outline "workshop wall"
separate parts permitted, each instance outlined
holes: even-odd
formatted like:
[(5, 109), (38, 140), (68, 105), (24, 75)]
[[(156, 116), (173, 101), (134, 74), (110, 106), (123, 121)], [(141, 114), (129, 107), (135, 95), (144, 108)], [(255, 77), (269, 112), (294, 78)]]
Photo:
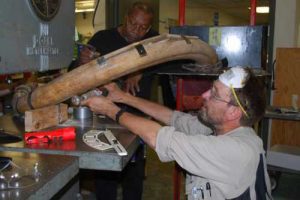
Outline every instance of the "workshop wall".
[(94, 12), (88, 12), (76, 13), (75, 20), (75, 25), (79, 34), (84, 38), (81, 40), (85, 41), (89, 39), (96, 31), (105, 29), (106, 27), (105, 20), (106, 22), (106, 17), (105, 10), (106, 6), (105, 1), (100, 1), (99, 4), (98, 8), (96, 12), (95, 19), (94, 23), (95, 27), (93, 27), (93, 18)]
[[(300, 74), (299, 67), (300, 62), (299, 57), (299, 48), (294, 47), (300, 47), (300, 1), (294, 0), (287, 0), (285, 1), (276, 1), (276, 3), (274, 33), (273, 50), (273, 60), (276, 60), (275, 73), (275, 84), (276, 90), (273, 91), (271, 97), (271, 104), (277, 106), (292, 106), (292, 95), (300, 95), (299, 74)], [(299, 123), (295, 122), (279, 120), (272, 120), (271, 127), (269, 135), (272, 135), (271, 145), (280, 144), (300, 146), (300, 138), (298, 133), (300, 129)]]
[[(214, 25), (214, 14), (217, 12), (219, 16), (219, 25), (249, 25), (249, 19), (240, 19), (229, 15), (219, 10), (208, 8), (198, 4), (197, 1), (187, 1), (185, 15), (186, 13), (186, 21), (185, 25)], [(178, 9), (179, 5), (178, 0), (163, 0), (165, 1), (160, 1), (159, 30), (160, 33), (165, 33), (169, 32), (169, 27), (172, 26), (178, 25)]]
[(75, 25), (79, 34), (83, 35), (85, 37), (91, 37), (94, 33), (94, 29), (92, 25), (93, 12), (88, 12), (86, 13), (77, 13), (75, 19)]
[[(207, 8), (202, 5), (197, 4), (197, 1), (187, 1), (186, 8), (186, 25), (214, 25), (214, 16), (216, 12), (218, 13), (219, 17), (218, 16), (219, 25), (249, 25), (249, 19), (242, 19), (231, 16), (221, 11), (216, 11), (215, 9)], [(165, 0), (161, 1), (155, 0), (149, 0), (145, 1), (152, 4), (155, 9), (156, 13), (154, 24), (154, 28), (161, 33), (169, 33), (169, 27), (178, 25), (178, 0)], [(100, 5), (96, 15), (95, 21), (95, 29), (92, 25), (93, 12), (81, 13), (76, 13), (76, 26), (79, 33), (85, 37), (90, 37), (98, 30), (105, 29), (105, 3), (101, 3), (104, 5)], [(120, 8), (119, 19), (122, 20), (125, 13), (131, 3), (135, 2), (135, 0), (128, 0), (126, 1), (120, 1)]]
[(274, 57), (276, 54), (276, 49), (279, 47), (299, 47), (300, 27), (299, 21), (300, 21), (299, 17), (300, 13), (300, 1), (294, 0), (287, 0), (285, 1), (276, 1), (275, 20), (274, 34), (273, 53)]

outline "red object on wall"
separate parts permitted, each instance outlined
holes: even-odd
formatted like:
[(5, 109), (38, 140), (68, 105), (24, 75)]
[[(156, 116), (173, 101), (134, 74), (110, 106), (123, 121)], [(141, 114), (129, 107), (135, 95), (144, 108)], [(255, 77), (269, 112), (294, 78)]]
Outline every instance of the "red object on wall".
[(184, 0), (179, 0), (179, 24), (180, 26), (184, 26), (185, 24), (185, 9), (186, 1)]
[(256, 10), (257, 0), (251, 0), (250, 13), (250, 25), (253, 26), (256, 24)]

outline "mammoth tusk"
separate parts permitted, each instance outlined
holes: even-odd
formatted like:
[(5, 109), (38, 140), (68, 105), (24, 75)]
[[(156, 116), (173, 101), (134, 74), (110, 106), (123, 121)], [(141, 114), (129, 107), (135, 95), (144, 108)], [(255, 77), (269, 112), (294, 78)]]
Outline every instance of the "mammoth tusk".
[(75, 95), (83, 93), (88, 90), (107, 83), (120, 77), (145, 68), (172, 60), (187, 59), (195, 60), (198, 64), (213, 64), (217, 62), (217, 56), (214, 49), (197, 37), (191, 36), (185, 36), (165, 34), (134, 43), (111, 53), (100, 57), (69, 72), (57, 78), (45, 85), (36, 88), (22, 95), (16, 95), (16, 99), (13, 104), (14, 110), (20, 113), (36, 108), (40, 108), (59, 103)]

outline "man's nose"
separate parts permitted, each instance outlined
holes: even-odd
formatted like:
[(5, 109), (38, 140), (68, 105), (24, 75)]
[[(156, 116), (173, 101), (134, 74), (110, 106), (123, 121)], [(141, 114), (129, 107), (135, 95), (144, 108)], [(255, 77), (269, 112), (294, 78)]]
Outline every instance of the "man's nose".
[(209, 99), (211, 95), (211, 89), (209, 89), (203, 93), (201, 94), (203, 95), (201, 95), (203, 99), (208, 100), (209, 100)]
[(139, 27), (135, 27), (133, 30), (133, 33), (138, 34), (140, 33), (140, 28)]

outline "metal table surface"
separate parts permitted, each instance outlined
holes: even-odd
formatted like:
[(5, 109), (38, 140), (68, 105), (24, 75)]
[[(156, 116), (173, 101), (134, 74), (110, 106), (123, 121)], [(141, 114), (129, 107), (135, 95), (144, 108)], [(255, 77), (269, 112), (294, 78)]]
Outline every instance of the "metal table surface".
[[(0, 179), (0, 199), (6, 200), (13, 199), (50, 199), (75, 177), (79, 170), (78, 165), (78, 157), (41, 154), (37, 154), (17, 152), (0, 152), (0, 156), (8, 157), (12, 158), (13, 163), (7, 168), (1, 171), (1, 173), (5, 178)], [(11, 179), (9, 179), (10, 175), (18, 172), (20, 179), (15, 182)], [(3, 189), (8, 186), (6, 182), (10, 180), (10, 186), (14, 186), (14, 183), (19, 184), (18, 188)], [(34, 167), (37, 162), (37, 171), (34, 170)], [(74, 197), (78, 194), (72, 194)]]
[[(107, 170), (114, 171), (122, 171), (136, 150), (140, 142), (138, 137), (129, 132), (128, 130), (120, 126), (111, 120), (106, 118), (102, 118), (93, 114), (93, 118), (82, 120), (75, 120), (71, 118), (60, 126), (76, 126), (76, 141), (66, 141), (54, 143), (53, 142), (47, 143), (32, 144), (28, 145), (24, 141), (2, 144), (0, 144), (0, 151), (14, 151), (21, 152), (40, 153), (60, 155), (67, 155), (79, 157), (79, 167), (85, 169)], [(93, 129), (101, 130), (106, 129), (110, 129), (117, 139), (124, 147), (128, 151), (128, 156), (119, 156), (113, 148), (105, 151), (101, 151), (88, 146), (83, 142), (82, 137), (85, 132)], [(21, 138), (23, 138), (24, 130), (24, 121), (18, 117), (13, 117), (10, 113), (1, 117), (0, 118), (0, 126), (4, 131)]]

